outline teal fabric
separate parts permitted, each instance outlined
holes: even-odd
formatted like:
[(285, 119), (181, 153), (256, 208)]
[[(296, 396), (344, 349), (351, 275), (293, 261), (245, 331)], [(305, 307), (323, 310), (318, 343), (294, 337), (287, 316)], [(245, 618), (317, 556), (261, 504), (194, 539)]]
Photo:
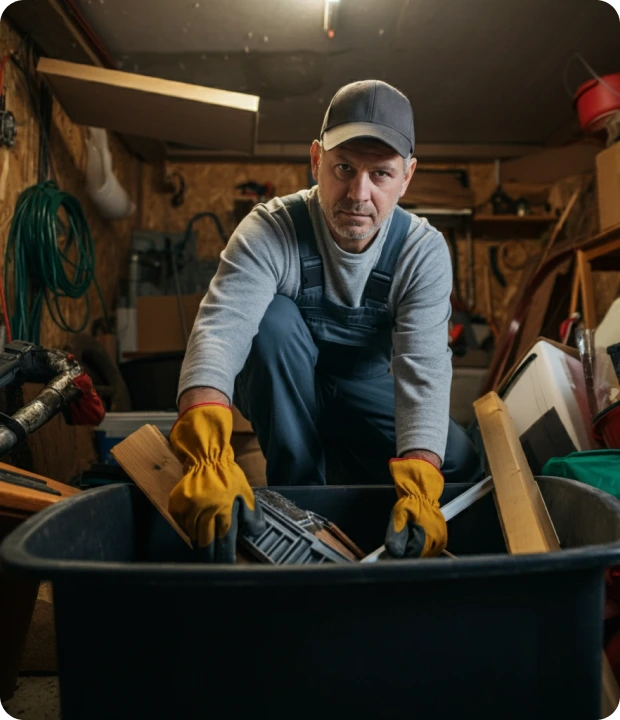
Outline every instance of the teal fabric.
[(553, 476), (574, 479), (607, 492), (620, 499), (620, 450), (596, 450), (598, 451), (576, 452), (562, 458), (552, 458), (542, 467), (541, 476)]

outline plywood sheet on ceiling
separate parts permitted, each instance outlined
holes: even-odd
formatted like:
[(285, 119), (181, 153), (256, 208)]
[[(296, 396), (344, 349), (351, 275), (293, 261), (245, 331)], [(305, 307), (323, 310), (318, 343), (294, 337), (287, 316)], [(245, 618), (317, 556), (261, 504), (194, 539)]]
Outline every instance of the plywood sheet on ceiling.
[(204, 87), (140, 75), (45, 58), (40, 59), (37, 70), (47, 79), (56, 97), (71, 120), (79, 124), (105, 128), (127, 134), (218, 149), (252, 153), (257, 135), (259, 100), (256, 96)]

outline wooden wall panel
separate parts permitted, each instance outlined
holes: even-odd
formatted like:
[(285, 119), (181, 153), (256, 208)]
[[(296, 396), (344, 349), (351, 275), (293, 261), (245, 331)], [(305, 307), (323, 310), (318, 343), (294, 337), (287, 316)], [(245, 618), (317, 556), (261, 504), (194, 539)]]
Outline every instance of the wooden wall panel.
[[(185, 202), (178, 208), (172, 207), (170, 190), (165, 188), (163, 171), (155, 166), (145, 164), (142, 175), (142, 199), (140, 225), (142, 229), (182, 232), (190, 218), (196, 213), (207, 210), (215, 212), (221, 220), (228, 234), (232, 233), (236, 225), (233, 212), (235, 198), (239, 196), (234, 186), (252, 179), (258, 183), (273, 182), (277, 195), (284, 195), (308, 186), (309, 165), (303, 164), (208, 162), (186, 162), (182, 163), (168, 163), (165, 174), (181, 173), (186, 183)], [(494, 163), (477, 163), (454, 165), (424, 163), (421, 167), (425, 169), (468, 169), (474, 205), (481, 206), (487, 203), (495, 188)], [(488, 238), (483, 240), (474, 236), (474, 278), (478, 311), (487, 312), (489, 308), (486, 279), (489, 248), (494, 245), (506, 244), (506, 240)], [(223, 246), (211, 220), (197, 221), (198, 255), (205, 259), (216, 259)], [(493, 276), (490, 282), (493, 308), (501, 320), (506, 294), (512, 296), (521, 276), (521, 270), (508, 268), (500, 259), (500, 265), (508, 283), (507, 289), (502, 288)], [(541, 241), (520, 238), (516, 226), (514, 239), (518, 244), (518, 248), (512, 248), (511, 257), (525, 263), (528, 258), (540, 252)], [(461, 290), (465, 294), (466, 245), (462, 233), (457, 240), (459, 259)]]
[[(88, 129), (72, 124), (58, 104), (54, 103), (51, 136), (52, 159), (57, 175), (60, 188), (72, 194), (81, 201), (95, 245), (96, 253), (96, 275), (109, 311), (113, 312), (116, 304), (119, 276), (124, 276), (131, 235), (139, 214), (120, 221), (111, 221), (102, 219), (84, 191), (87, 156), (86, 139)], [(115, 136), (110, 133), (109, 138), (114, 170), (120, 182), (136, 203), (140, 187), (140, 163), (128, 153)], [(56, 345), (64, 343), (68, 336), (46, 316), (43, 321), (42, 343), (46, 345)], [(73, 325), (78, 324), (84, 313), (84, 302), (67, 300), (64, 305)], [(91, 321), (102, 316), (101, 303), (93, 284), (90, 289)]]
[[(86, 163), (85, 129), (72, 123), (54, 102), (50, 140), (52, 161), (60, 188), (76, 196), (84, 208), (96, 248), (96, 274), (110, 311), (114, 310), (117, 292), (117, 278), (126, 264), (131, 231), (139, 215), (123, 221), (112, 222), (101, 219), (84, 191)], [(37, 182), (39, 147), (39, 129), (23, 77), (17, 68), (9, 61), (5, 68), (5, 87), (7, 94), (7, 106), (15, 115), (18, 125), (16, 145), (12, 149), (0, 148), (0, 263), (3, 267), (7, 239), (18, 197), (24, 190)], [(91, 464), (95, 457), (92, 430), (67, 426), (59, 416), (30, 437), (29, 442), (30, 458), (25, 447), (17, 454), (20, 460), (15, 463), (59, 480), (68, 481)], [(140, 163), (130, 155), (114, 136), (110, 136), (113, 166), (122, 184), (135, 201), (140, 189)], [(57, 327), (44, 308), (42, 317), (41, 344), (50, 347), (65, 347), (71, 335)], [(0, 57), (17, 49), (21, 39), (5, 21), (0, 21)], [(66, 316), (73, 325), (83, 317), (84, 301), (65, 300), (62, 304)], [(93, 285), (90, 291), (91, 321), (101, 316), (101, 306)]]
[[(235, 186), (252, 180), (260, 184), (271, 182), (275, 187), (277, 195), (285, 195), (308, 187), (309, 166), (304, 164), (264, 163), (168, 163), (166, 171), (169, 176), (176, 172), (182, 175), (186, 184), (185, 201), (178, 209), (171, 205), (171, 194), (164, 189), (164, 172), (153, 166), (145, 164), (143, 171), (141, 229), (162, 230), (173, 232), (183, 232), (192, 215), (205, 211), (214, 212), (220, 219), (227, 233), (231, 234), (236, 225), (234, 217), (234, 201), (239, 193)], [(201, 259), (216, 259), (224, 246), (209, 218), (197, 222), (194, 227), (197, 234), (198, 254)]]

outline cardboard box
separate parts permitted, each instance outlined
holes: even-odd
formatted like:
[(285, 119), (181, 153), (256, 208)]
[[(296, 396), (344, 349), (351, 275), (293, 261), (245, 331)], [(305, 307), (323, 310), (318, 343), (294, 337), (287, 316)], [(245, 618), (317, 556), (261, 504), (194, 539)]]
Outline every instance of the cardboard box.
[[(137, 353), (158, 353), (180, 351), (185, 351), (185, 345), (179, 311), (178, 298), (174, 295), (169, 296), (138, 296), (137, 301)], [(183, 303), (188, 333), (191, 332), (203, 294), (183, 295)]]
[(620, 224), (620, 142), (618, 142), (598, 154), (596, 159), (599, 213), (600, 230), (603, 231), (613, 226)]

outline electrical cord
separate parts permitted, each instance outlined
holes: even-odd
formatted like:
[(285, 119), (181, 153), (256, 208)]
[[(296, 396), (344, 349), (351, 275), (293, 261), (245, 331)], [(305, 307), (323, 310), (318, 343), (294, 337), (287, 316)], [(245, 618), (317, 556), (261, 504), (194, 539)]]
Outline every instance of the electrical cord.
[(32, 45), (28, 41), (26, 49), (26, 57), (23, 62), (17, 57), (19, 50), (11, 55), (10, 59), (13, 64), (19, 70), (23, 77), (32, 107), (35, 113), (38, 123), (40, 132), (40, 136), (46, 158), (46, 163), (51, 173), (52, 178), (56, 181), (57, 177), (51, 153), (50, 141), (48, 135), (47, 125), (43, 117), (43, 113), (39, 97), (39, 88), (36, 80), (29, 69), (31, 62), (30, 55), (32, 52)]
[(224, 245), (228, 243), (228, 238), (218, 217), (215, 213), (208, 211), (198, 213), (191, 218), (186, 227), (186, 228), (183, 240), (176, 246), (177, 250), (185, 248), (190, 239), (194, 223), (198, 220), (204, 217), (209, 217), (214, 223)]
[[(9, 234), (5, 255), (4, 284), (8, 291), (12, 269), (13, 312), (9, 316), (11, 333), (14, 338), (39, 344), (42, 308), (45, 303), (54, 323), (66, 332), (79, 333), (87, 327), (90, 320), (90, 303), (88, 294), (91, 284), (95, 285), (102, 306), (106, 327), (110, 328), (108, 312), (95, 273), (95, 252), (93, 240), (82, 207), (77, 198), (59, 189), (52, 180), (25, 189), (18, 199)], [(69, 324), (59, 305), (62, 298), (85, 299), (86, 309), (83, 320), (76, 327)], [(67, 225), (58, 217), (61, 210), (66, 214)], [(59, 242), (64, 235), (65, 240), (62, 248)]]

